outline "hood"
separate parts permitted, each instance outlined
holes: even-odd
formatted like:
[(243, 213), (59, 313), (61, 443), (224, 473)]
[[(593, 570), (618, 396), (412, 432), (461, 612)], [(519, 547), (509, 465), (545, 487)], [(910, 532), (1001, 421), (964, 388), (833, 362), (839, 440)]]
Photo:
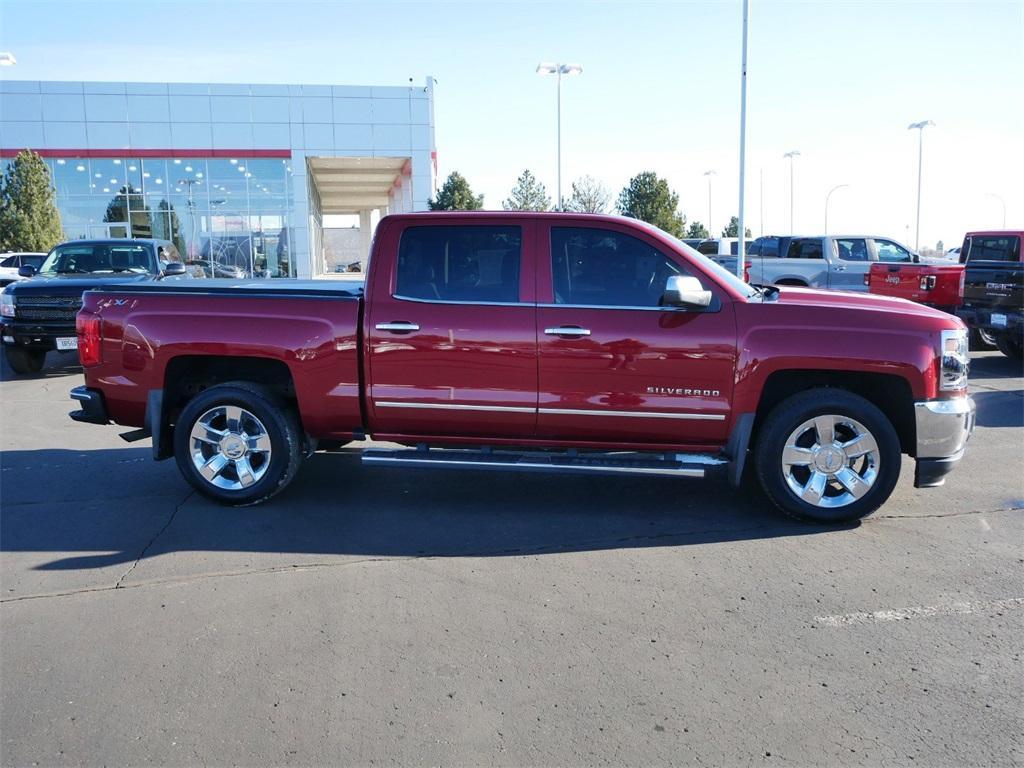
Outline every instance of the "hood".
[(948, 322), (954, 318), (945, 312), (900, 298), (867, 293), (840, 291), (828, 291), (785, 286), (780, 288), (779, 296), (773, 303), (789, 306), (798, 306), (837, 310), (864, 310), (889, 313), (905, 317), (910, 316), (938, 319)]
[(13, 283), (5, 289), (7, 293), (17, 296), (34, 295), (69, 295), (80, 294), (87, 290), (107, 286), (114, 286), (153, 281), (156, 276), (149, 274), (135, 274), (120, 273), (116, 274), (75, 274), (51, 276), (36, 276)]

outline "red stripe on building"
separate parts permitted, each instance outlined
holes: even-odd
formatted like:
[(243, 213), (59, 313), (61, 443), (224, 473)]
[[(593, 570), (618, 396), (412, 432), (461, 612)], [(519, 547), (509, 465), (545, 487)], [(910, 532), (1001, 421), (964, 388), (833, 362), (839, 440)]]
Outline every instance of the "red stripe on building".
[[(286, 159), (291, 158), (291, 150), (287, 149), (34, 149), (33, 151), (43, 157), (52, 158), (175, 158), (276, 158)], [(0, 158), (15, 157), (22, 149), (0, 148)]]

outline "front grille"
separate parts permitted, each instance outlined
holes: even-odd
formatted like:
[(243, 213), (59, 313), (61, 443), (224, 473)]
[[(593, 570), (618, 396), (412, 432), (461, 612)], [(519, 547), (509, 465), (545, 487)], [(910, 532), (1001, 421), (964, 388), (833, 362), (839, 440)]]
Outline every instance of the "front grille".
[(24, 320), (58, 320), (74, 322), (76, 316), (82, 305), (81, 297), (64, 297), (26, 296), (16, 298), (16, 318)]

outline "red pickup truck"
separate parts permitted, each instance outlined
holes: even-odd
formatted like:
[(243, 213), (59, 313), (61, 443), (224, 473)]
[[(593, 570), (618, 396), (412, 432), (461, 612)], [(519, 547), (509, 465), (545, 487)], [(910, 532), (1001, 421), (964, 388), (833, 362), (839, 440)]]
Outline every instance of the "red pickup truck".
[(897, 483), (903, 453), (916, 458), (915, 486), (938, 486), (962, 456), (974, 423), (974, 404), (967, 394), (968, 355), (965, 326), (953, 316), (896, 299), (801, 289), (752, 287), (666, 233), (630, 218), (561, 213), (416, 213), (385, 217), (377, 227), (365, 286), (327, 281), (206, 282), (126, 286), (87, 292), (77, 325), (86, 384), (72, 391), (76, 421), (137, 427), (125, 439), (152, 438), (155, 459), (175, 457), (183, 476), (202, 493), (225, 504), (261, 503), (289, 485), (305, 455), (369, 438), (399, 444), (395, 448), (367, 447), (362, 462), (369, 465), (698, 477), (717, 474), (738, 485), (749, 462), (770, 499), (785, 512), (810, 521), (835, 522), (860, 518), (882, 505)]

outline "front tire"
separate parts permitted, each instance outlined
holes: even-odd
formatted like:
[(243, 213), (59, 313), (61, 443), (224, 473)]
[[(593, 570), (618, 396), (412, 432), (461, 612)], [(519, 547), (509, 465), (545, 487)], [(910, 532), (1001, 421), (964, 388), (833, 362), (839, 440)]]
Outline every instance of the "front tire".
[(42, 350), (11, 346), (6, 346), (4, 350), (6, 359), (11, 368), (18, 374), (25, 375), (41, 372), (45, 362), (46, 351)]
[(901, 460), (899, 439), (891, 422), (877, 407), (862, 397), (841, 389), (821, 388), (801, 392), (783, 401), (770, 412), (759, 432), (755, 451), (756, 471), (763, 490), (776, 506), (790, 516), (813, 523), (844, 523), (864, 518), (883, 504), (891, 494), (899, 477)]
[(244, 382), (234, 382), (209, 388), (188, 402), (177, 421), (174, 436), (175, 457), (180, 471), (188, 482), (203, 495), (224, 505), (243, 506), (263, 502), (282, 490), (292, 481), (301, 461), (302, 433), (294, 411), (267, 389)]
[(995, 333), (995, 343), (1001, 353), (1010, 358), (1019, 361), (1024, 357), (1024, 345), (1020, 339), (1016, 338), (1005, 332)]

